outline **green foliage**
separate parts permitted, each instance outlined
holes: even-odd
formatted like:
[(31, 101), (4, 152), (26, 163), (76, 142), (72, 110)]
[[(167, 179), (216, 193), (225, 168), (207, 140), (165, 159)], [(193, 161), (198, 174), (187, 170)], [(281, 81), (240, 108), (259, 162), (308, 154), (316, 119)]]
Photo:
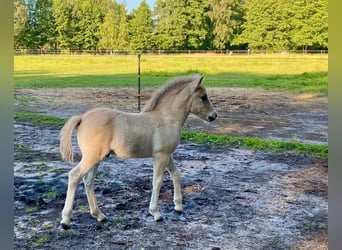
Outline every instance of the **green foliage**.
[(25, 0), (15, 0), (14, 3), (14, 35), (15, 47), (18, 47), (21, 39), (20, 35), (25, 28), (26, 23), (28, 19), (27, 7), (25, 6), (24, 1)]
[(261, 139), (253, 137), (233, 137), (226, 135), (217, 135), (204, 133), (200, 133), (191, 131), (182, 131), (182, 139), (188, 141), (193, 141), (197, 143), (201, 144), (205, 143), (214, 146), (225, 146), (258, 150), (264, 150), (274, 152), (292, 152), (298, 154), (306, 154), (315, 157), (319, 157), (327, 159), (328, 155), (328, 145), (305, 144), (294, 141), (295, 142), (290, 142), (274, 140), (269, 140)]
[(114, 1), (108, 4), (107, 11), (105, 15), (104, 22), (100, 25), (99, 42), (99, 48), (115, 50), (120, 50), (127, 49), (128, 41), (127, 33), (128, 31), (127, 15), (126, 10), (124, 4), (119, 4)]
[(239, 33), (238, 29), (242, 22), (243, 10), (242, 5), (239, 0), (210, 0), (210, 9), (208, 15), (211, 21), (212, 29), (211, 31), (213, 35), (212, 44), (212, 48), (223, 49), (227, 48), (227, 43), (232, 41), (234, 34)]
[(328, 0), (319, 0), (311, 1), (299, 0), (295, 0), (293, 6), (292, 14), (290, 20), (292, 25), (292, 29), (290, 32), (290, 40), (294, 47), (301, 48), (306, 51), (308, 47), (320, 46), (323, 47), (328, 47)]
[(186, 26), (184, 27), (185, 33), (185, 42), (182, 48), (191, 49), (199, 49), (204, 48), (209, 28), (207, 20), (207, 9), (209, 8), (209, 4), (207, 0), (190, 0), (188, 1), (183, 1), (188, 3), (184, 6), (185, 10), (185, 17), (184, 17), (187, 22)]
[(45, 115), (33, 113), (25, 112), (15, 112), (14, 115), (14, 119), (16, 122), (23, 123), (27, 123), (38, 126), (47, 126), (60, 127), (64, 125), (66, 121), (66, 119)]
[(39, 208), (37, 206), (33, 207), (34, 206), (28, 206), (26, 207), (25, 208), (25, 212), (28, 213), (33, 213), (37, 211), (38, 211)]
[[(149, 10), (148, 5), (143, 0), (139, 8), (128, 16), (124, 3), (119, 4), (115, 1), (108, 1), (104, 0), (92, 1), (70, 0), (66, 1), (60, 0), (54, 0), (50, 10), (46, 11), (40, 12), (45, 19), (49, 20), (49, 25), (45, 22), (43, 27), (47, 27), (52, 31), (50, 39), (56, 49), (101, 49), (122, 50), (131, 48), (136, 49), (150, 49), (156, 47), (162, 49), (204, 49), (209, 48), (210, 44), (211, 25), (208, 16), (209, 4), (208, 0), (174, 1), (157, 1), (156, 7), (153, 11)], [(47, 43), (46, 39), (41, 40), (36, 46), (32, 45), (33, 38), (30, 31), (25, 32), (21, 32), (21, 36), (16, 36), (16, 44), (21, 42), (21, 46), (28, 48), (42, 48)], [(15, 20), (25, 20), (26, 13), (39, 13), (30, 11), (25, 12), (25, 8), (15, 8), (16, 12), (19, 18)], [(31, 0), (26, 2), (28, 6), (34, 6), (36, 2), (43, 1), (52, 1), (52, 0)], [(215, 31), (215, 34), (227, 42), (230, 38)], [(35, 37), (39, 37), (49, 33), (37, 30)], [(221, 18), (219, 22), (229, 23), (229, 21)], [(220, 24), (216, 19), (216, 26)], [(31, 23), (27, 27), (31, 29)], [(33, 14), (33, 17), (39, 14)]]
[(104, 49), (114, 50), (143, 49), (163, 49), (167, 50), (184, 49), (207, 49), (244, 48), (270, 50), (306, 49), (328, 48), (328, 0), (297, 0), (290, 2), (286, 0), (187, 0), (157, 0), (153, 10), (150, 10), (145, 0), (141, 1), (139, 8), (128, 14), (124, 3), (108, 0), (15, 0), (14, 13), (15, 47), (68, 50), (90, 50), (94, 51)]
[[(28, 0), (20, 3), (16, 3), (15, 12), (15, 21), (18, 21), (15, 27), (15, 47), (19, 47), (23, 46), (33, 48), (51, 47), (55, 46), (55, 24), (53, 16), (53, 5), (52, 0)], [(25, 3), (25, 6), (21, 5)]]
[(235, 44), (247, 43), (250, 49), (277, 50), (283, 50), (303, 48), (307, 49), (308, 47), (315, 48), (327, 48), (328, 30), (328, 0), (311, 1), (301, 0), (292, 1), (282, 0), (252, 0), (247, 1), (246, 21), (242, 26), (243, 30), (241, 35), (237, 36), (233, 42)]
[(56, 199), (58, 195), (58, 191), (54, 188), (52, 188), (52, 189), (42, 194), (44, 195), (41, 195), (45, 198), (50, 199)]
[(53, 239), (52, 238), (51, 234), (47, 233), (41, 233), (39, 234), (34, 234), (34, 236), (29, 237), (29, 241), (32, 245), (33, 248), (41, 248), (44, 244), (45, 243), (49, 242)]
[(57, 34), (57, 39), (60, 49), (96, 49), (99, 40), (98, 36), (100, 24), (103, 22), (104, 9), (102, 0), (92, 1), (94, 0), (72, 1), (54, 0), (54, 15)]
[(99, 40), (99, 36), (98, 36), (100, 24), (102, 23), (103, 17), (103, 10), (101, 6), (101, 0), (96, 1), (92, 0), (84, 0), (80, 3), (78, 15), (79, 19), (75, 27), (76, 31), (73, 40), (78, 46), (78, 47), (90, 50), (96, 49)]
[(128, 31), (127, 12), (124, 4), (119, 4), (115, 2), (108, 3), (108, 8), (106, 13), (104, 22), (101, 24), (99, 37), (100, 36), (99, 48), (106, 49), (116, 50), (120, 50), (127, 49), (128, 43)]
[(152, 13), (150, 9), (145, 0), (143, 0), (137, 10), (133, 10), (133, 12), (130, 17), (129, 26), (129, 30), (130, 44), (131, 48), (135, 50), (152, 49), (155, 42), (153, 38), (153, 24)]
[(154, 15), (156, 18), (155, 30), (156, 38), (156, 47), (162, 49), (197, 49), (203, 47), (208, 32), (205, 12), (207, 8), (208, 4), (207, 0), (192, 0), (188, 1), (176, 0), (157, 0), (154, 11)]
[(272, 49), (277, 50), (287, 48), (288, 44), (288, 36), (289, 24), (285, 21), (287, 17), (289, 3), (287, 4), (283, 4), (284, 1), (272, 0), (252, 0), (247, 2), (246, 22), (243, 25), (243, 33), (235, 39), (234, 44), (244, 43), (248, 43), (250, 49)]
[(78, 22), (78, 18), (76, 14), (74, 14), (74, 7), (72, 3), (67, 1), (55, 0), (54, 1), (54, 6), (53, 13), (55, 20), (56, 24), (57, 40), (60, 49), (71, 49), (75, 47), (72, 40), (75, 35), (75, 31), (76, 23)]

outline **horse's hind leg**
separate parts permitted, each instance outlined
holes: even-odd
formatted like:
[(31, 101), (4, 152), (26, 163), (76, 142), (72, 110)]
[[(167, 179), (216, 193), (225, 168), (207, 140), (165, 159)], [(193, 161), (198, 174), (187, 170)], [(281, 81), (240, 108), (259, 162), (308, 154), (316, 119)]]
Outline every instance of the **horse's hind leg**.
[(68, 186), (65, 204), (63, 209), (62, 212), (62, 219), (60, 223), (65, 229), (69, 226), (72, 212), (73, 204), (74, 199), (76, 191), (78, 185), (82, 179), (92, 168), (99, 160), (88, 160), (83, 157), (79, 164), (70, 171), (68, 175), (69, 180), (68, 181)]
[(100, 210), (98, 207), (96, 199), (94, 192), (94, 181), (98, 168), (99, 164), (97, 163), (88, 173), (88, 174), (83, 177), (83, 180), (86, 190), (87, 197), (90, 209), (90, 214), (100, 222), (105, 220), (106, 217), (105, 216)]
[(66, 229), (69, 225), (72, 211), (73, 203), (77, 187), (83, 176), (82, 172), (80, 170), (80, 163), (75, 167), (69, 171), (68, 178), (68, 186), (66, 198), (63, 210), (62, 211), (62, 219), (60, 223)]
[(168, 170), (172, 178), (174, 187), (174, 198), (175, 210), (180, 212), (181, 211), (183, 210), (182, 202), (182, 198), (180, 180), (180, 173), (178, 169), (175, 165), (173, 159), (172, 155), (167, 166), (167, 170)]

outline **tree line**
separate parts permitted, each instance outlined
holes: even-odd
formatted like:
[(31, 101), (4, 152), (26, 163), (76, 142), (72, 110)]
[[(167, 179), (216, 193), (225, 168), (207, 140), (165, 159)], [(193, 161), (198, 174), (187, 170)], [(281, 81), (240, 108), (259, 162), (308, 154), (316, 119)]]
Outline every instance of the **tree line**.
[(128, 13), (125, 3), (119, 3), (114, 0), (14, 0), (14, 45), (16, 49), (21, 48), (55, 50), (151, 50), (155, 49), (170, 50), (242, 49), (259, 50), (293, 50), (328, 49), (328, 0), (182, 0), (157, 0), (152, 10), (144, 0), (142, 0), (138, 8)]

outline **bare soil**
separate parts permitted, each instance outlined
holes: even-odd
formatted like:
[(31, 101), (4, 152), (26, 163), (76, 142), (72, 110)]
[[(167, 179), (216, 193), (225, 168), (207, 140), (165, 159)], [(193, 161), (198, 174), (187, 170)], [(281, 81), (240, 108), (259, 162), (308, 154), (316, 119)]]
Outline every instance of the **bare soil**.
[[(67, 185), (67, 173), (72, 167), (61, 160), (59, 153), (59, 128), (34, 126), (27, 124), (15, 123), (14, 197), (15, 249), (208, 249), (327, 249), (328, 173), (328, 160), (286, 153), (279, 154), (225, 147), (213, 148), (209, 146), (182, 142), (174, 153), (175, 162), (182, 172), (181, 181), (184, 198), (184, 213), (178, 214), (173, 211), (172, 192), (173, 188), (171, 178), (166, 174), (160, 197), (160, 207), (165, 220), (156, 223), (148, 213), (152, 182), (152, 159), (133, 159), (125, 160), (110, 156), (101, 163), (95, 185), (99, 206), (109, 219), (100, 225), (90, 216), (83, 185), (79, 186), (75, 201), (71, 230), (62, 230), (59, 225), (60, 215), (64, 202)], [(251, 136), (327, 144), (327, 129), (328, 125), (327, 98), (313, 95), (294, 95), (257, 89), (229, 88), (212, 88), (207, 91), (219, 113), (219, 119), (210, 124), (190, 116), (184, 129), (222, 134)], [(67, 118), (98, 106), (104, 106), (135, 112), (137, 108), (136, 90), (132, 88), (111, 89), (107, 88), (25, 89), (15, 91), (15, 111), (24, 110)], [(153, 89), (144, 89), (141, 101), (143, 105), (151, 94)]]
[[(215, 133), (243, 136), (253, 136), (264, 138), (287, 140), (295, 140), (307, 143), (322, 143), (327, 144), (328, 138), (328, 98), (312, 94), (291, 95), (287, 93), (266, 91), (260, 89), (240, 88), (209, 88), (208, 93), (219, 114), (219, 119), (210, 125), (200, 120), (190, 116), (185, 125), (185, 129)], [(15, 94), (17, 98), (16, 109), (24, 108), (36, 112), (67, 118), (72, 115), (82, 113), (94, 107), (105, 106), (131, 112), (136, 112), (138, 108), (137, 99), (137, 90), (133, 88), (122, 88), (118, 89), (104, 88), (69, 88), (65, 89), (38, 89), (16, 90)], [(141, 106), (149, 99), (154, 89), (142, 89)]]

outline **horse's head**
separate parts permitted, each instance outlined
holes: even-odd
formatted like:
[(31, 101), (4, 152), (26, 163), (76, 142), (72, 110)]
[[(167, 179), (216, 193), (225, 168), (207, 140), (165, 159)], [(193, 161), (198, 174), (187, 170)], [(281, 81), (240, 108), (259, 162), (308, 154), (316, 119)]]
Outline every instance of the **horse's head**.
[(215, 120), (216, 119), (218, 115), (209, 98), (206, 90), (202, 85), (203, 77), (201, 77), (190, 84), (190, 89), (192, 93), (192, 99), (190, 111), (193, 114), (204, 120), (211, 122)]

